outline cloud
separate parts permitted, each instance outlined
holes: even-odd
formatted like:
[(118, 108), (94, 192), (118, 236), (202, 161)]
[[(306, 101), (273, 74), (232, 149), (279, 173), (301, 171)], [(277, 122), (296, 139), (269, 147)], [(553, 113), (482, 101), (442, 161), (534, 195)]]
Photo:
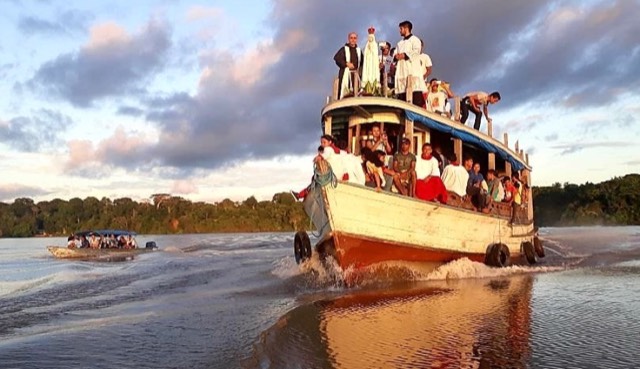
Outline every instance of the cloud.
[(32, 88), (49, 95), (67, 100), (75, 106), (88, 107), (95, 101), (105, 97), (120, 96), (136, 92), (144, 91), (144, 83), (163, 67), (167, 53), (171, 45), (169, 28), (162, 21), (151, 20), (138, 33), (130, 34), (118, 24), (112, 22), (99, 24), (92, 27), (89, 40), (78, 52), (63, 54), (41, 66), (28, 84)]
[(217, 19), (222, 16), (224, 12), (222, 8), (214, 7), (196, 6), (192, 6), (187, 10), (186, 17), (187, 21), (197, 21)]
[(29, 198), (33, 198), (38, 196), (50, 194), (52, 192), (42, 188), (22, 185), (20, 184), (13, 183), (9, 184), (0, 184), (0, 201), (11, 202), (17, 198), (27, 197)]
[(117, 114), (130, 116), (137, 117), (144, 115), (144, 110), (141, 109), (136, 107), (130, 106), (122, 106), (118, 108), (117, 113)]
[(640, 160), (633, 160), (625, 162), (626, 165), (633, 166), (640, 166)]
[[(351, 30), (357, 30), (362, 37), (370, 25), (376, 25), (378, 40), (399, 41), (397, 22), (423, 10), (423, 4), (406, 0), (373, 3), (365, 0), (311, 2), (275, 0), (272, 13), (265, 20), (272, 36), (228, 49), (218, 47), (199, 51), (200, 75), (195, 93), (148, 93), (137, 108), (121, 107), (118, 113), (136, 115), (144, 111), (144, 117), (159, 129), (156, 139), (142, 142), (139, 150), (119, 152), (112, 160), (105, 156), (108, 163), (132, 169), (144, 164), (139, 155), (149, 155), (155, 165), (184, 172), (199, 169), (215, 169), (243, 162), (287, 155), (313, 154), (313, 146), (321, 132), (319, 112), (331, 88), (337, 69), (331, 58)], [(440, 4), (422, 17), (413, 19), (414, 33), (423, 39), (434, 63), (433, 76), (449, 80), (459, 95), (471, 90), (500, 90), (503, 98), (491, 113), (530, 105), (529, 119), (511, 122), (510, 129), (527, 131), (544, 119), (537, 111), (549, 106), (571, 109), (578, 106), (607, 104), (625, 92), (625, 87), (640, 83), (640, 55), (637, 38), (630, 36), (640, 30), (634, 16), (640, 8), (636, 2), (596, 3), (586, 6), (577, 1), (558, 5), (541, 2), (509, 2), (490, 0), (481, 3), (458, 0)], [(114, 24), (92, 33), (92, 41), (77, 54), (62, 56), (71, 60), (54, 61), (56, 68), (40, 68), (37, 80), (53, 81), (54, 90), (77, 105), (85, 106), (102, 97), (126, 93), (131, 88), (141, 88), (141, 82), (148, 74), (131, 72), (92, 81), (89, 77), (104, 71), (97, 67), (95, 73), (74, 72), (76, 66), (93, 65), (85, 55), (96, 49), (111, 52), (118, 45), (139, 45), (135, 39), (166, 40), (155, 47), (161, 55), (169, 47), (166, 32), (151, 21), (144, 31), (132, 36)], [(197, 20), (220, 15), (214, 8), (193, 8), (187, 12), (187, 19)], [(139, 66), (144, 59), (152, 69), (163, 62), (147, 56), (126, 58), (121, 64)], [(565, 154), (588, 148), (590, 144), (556, 145)], [(60, 77), (59, 70), (68, 72), (74, 78)], [(105, 54), (112, 66), (115, 58)]]
[(199, 192), (196, 184), (191, 180), (178, 180), (173, 183), (171, 190), (171, 193), (174, 194), (186, 195), (187, 194), (195, 194)]
[(125, 131), (123, 127), (118, 127), (115, 131), (113, 135), (96, 143), (89, 140), (71, 140), (67, 142), (68, 152), (68, 157), (65, 162), (63, 170), (67, 174), (93, 178), (97, 178), (109, 173), (115, 168), (133, 168), (144, 167), (151, 168), (154, 164), (154, 160), (150, 160), (149, 148), (152, 144), (152, 139), (140, 133), (129, 133)]
[(572, 154), (573, 153), (588, 149), (597, 148), (617, 148), (635, 146), (636, 144), (632, 142), (583, 142), (579, 143), (573, 143), (559, 144), (550, 147), (553, 149), (557, 149), (561, 150), (560, 155)]
[(8, 121), (0, 121), (0, 141), (17, 150), (28, 152), (36, 152), (43, 148), (51, 148), (55, 147), (61, 143), (60, 135), (64, 133), (69, 126), (73, 123), (70, 117), (59, 112), (47, 109), (41, 109), (32, 116), (28, 117), (22, 116), (13, 118)]
[(76, 10), (68, 10), (58, 15), (55, 20), (49, 20), (35, 16), (25, 16), (20, 18), (18, 22), (18, 30), (27, 35), (41, 34), (49, 36), (53, 34), (70, 35), (85, 31), (93, 17), (90, 13)]

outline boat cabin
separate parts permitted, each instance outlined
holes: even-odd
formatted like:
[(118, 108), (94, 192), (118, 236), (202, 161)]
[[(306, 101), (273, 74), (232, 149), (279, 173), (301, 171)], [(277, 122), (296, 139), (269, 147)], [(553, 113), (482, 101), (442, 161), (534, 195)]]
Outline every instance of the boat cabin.
[[(502, 140), (494, 138), (492, 125), (489, 121), (485, 132), (481, 132), (459, 122), (459, 105), (460, 97), (454, 96), (454, 111), (451, 118), (428, 111), (422, 107), (412, 104), (411, 99), (412, 93), (408, 90), (406, 101), (387, 96), (391, 95), (386, 89), (382, 89), (378, 96), (362, 93), (338, 98), (336, 77), (333, 94), (327, 97), (327, 102), (322, 111), (322, 133), (334, 136), (337, 144), (352, 153), (359, 156), (363, 142), (370, 138), (372, 128), (375, 124), (380, 127), (381, 132), (385, 132), (394, 153), (398, 151), (402, 138), (410, 138), (412, 143), (411, 151), (419, 157), (423, 143), (430, 143), (435, 150), (438, 146), (445, 155), (453, 153), (461, 161), (464, 156), (471, 156), (475, 163), (479, 163), (486, 178), (486, 170), (493, 169), (501, 176), (511, 176), (518, 171), (522, 183), (529, 187), (531, 186), (529, 158), (516, 141), (514, 149), (509, 148), (509, 135), (505, 132)], [(516, 220), (520, 223), (533, 223), (533, 209), (531, 191), (527, 191), (527, 198), (522, 200), (526, 207), (519, 208)], [(492, 213), (500, 215), (511, 213), (509, 204), (493, 204)], [(457, 206), (464, 207), (463, 200), (459, 199)], [(356, 86), (359, 79), (355, 78)], [(356, 91), (361, 90), (355, 86)]]

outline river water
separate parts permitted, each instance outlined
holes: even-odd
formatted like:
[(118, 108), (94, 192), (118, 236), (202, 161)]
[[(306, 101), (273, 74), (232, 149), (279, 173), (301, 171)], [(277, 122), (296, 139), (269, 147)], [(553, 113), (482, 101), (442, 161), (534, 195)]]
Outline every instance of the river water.
[(543, 228), (547, 255), (538, 266), (495, 269), (464, 259), (430, 270), (411, 264), (392, 264), (367, 276), (358, 287), (346, 288), (336, 279), (336, 270), (323, 270), (315, 259), (302, 268), (297, 266), (292, 255), (292, 233), (155, 236), (138, 236), (139, 245), (154, 239), (161, 249), (125, 262), (99, 262), (56, 260), (47, 253), (45, 245), (66, 243), (64, 239), (0, 239), (0, 368), (640, 368), (640, 227)]

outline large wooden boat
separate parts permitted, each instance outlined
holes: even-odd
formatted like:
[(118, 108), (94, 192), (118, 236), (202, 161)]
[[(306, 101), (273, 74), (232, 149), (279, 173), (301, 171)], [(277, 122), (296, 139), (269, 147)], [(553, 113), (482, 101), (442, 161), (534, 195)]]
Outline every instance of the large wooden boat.
[[(329, 184), (313, 182), (304, 201), (305, 210), (319, 234), (319, 239), (313, 250), (324, 260), (328, 256), (333, 257), (342, 269), (365, 267), (387, 261), (410, 261), (444, 263), (464, 257), (498, 267), (507, 266), (513, 263), (535, 263), (538, 257), (544, 256), (544, 251), (537, 237), (533, 221), (533, 206), (531, 191), (526, 191), (521, 205), (515, 206), (505, 203), (492, 203), (489, 213), (475, 211), (471, 203), (455, 195), (450, 196), (446, 204), (421, 200), (389, 192), (377, 192), (372, 188), (339, 180)], [(529, 158), (516, 144), (512, 150), (508, 145), (508, 135), (501, 141), (492, 137), (492, 127), (490, 122), (486, 134), (449, 118), (429, 112), (407, 101), (377, 96), (358, 96), (338, 99), (334, 83), (334, 93), (322, 110), (322, 131), (347, 144), (351, 153), (359, 154), (361, 139), (374, 123), (384, 129), (397, 148), (402, 138), (411, 138), (412, 152), (418, 155), (423, 144), (428, 142), (460, 157), (469, 155), (485, 169), (491, 169), (508, 176), (517, 171), (526, 186), (531, 186)], [(304, 261), (312, 256), (310, 241), (305, 232), (298, 232), (295, 237), (294, 247), (297, 260)]]

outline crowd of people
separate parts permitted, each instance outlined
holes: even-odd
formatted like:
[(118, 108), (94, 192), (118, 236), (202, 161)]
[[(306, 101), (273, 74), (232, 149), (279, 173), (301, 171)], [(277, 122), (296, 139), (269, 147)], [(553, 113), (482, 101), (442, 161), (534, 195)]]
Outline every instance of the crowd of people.
[(115, 234), (103, 235), (94, 233), (90, 233), (88, 238), (85, 234), (79, 235), (71, 234), (68, 238), (67, 247), (71, 249), (81, 248), (100, 249), (133, 249), (137, 248), (137, 243), (135, 239), (131, 234), (127, 235), (121, 235), (117, 238)]
[[(454, 95), (450, 83), (434, 78), (430, 78), (433, 66), (431, 57), (423, 52), (424, 42), (412, 33), (413, 27), (411, 21), (402, 21), (399, 25), (400, 40), (394, 49), (389, 42), (376, 43), (375, 37), (375, 28), (369, 28), (367, 41), (364, 51), (357, 46), (358, 36), (354, 31), (348, 34), (347, 43), (336, 52), (334, 60), (339, 69), (337, 99), (364, 93), (366, 85), (380, 87), (386, 82), (386, 86), (394, 97), (403, 100), (407, 99), (407, 91), (411, 91), (413, 104), (420, 106), (430, 112), (454, 119), (449, 101)], [(488, 106), (499, 102), (501, 97), (498, 91), (490, 93), (475, 90), (462, 96), (459, 104), (460, 122), (466, 124), (470, 112), (475, 114), (474, 129), (480, 130), (482, 115), (489, 123), (493, 120), (489, 117)], [(360, 81), (359, 88), (355, 85), (356, 80)]]
[[(415, 198), (447, 204), (449, 197), (455, 194), (465, 201), (470, 201), (474, 210), (489, 214), (491, 202), (512, 204), (514, 208), (523, 204), (528, 197), (526, 181), (521, 181), (518, 171), (510, 177), (505, 175), (501, 177), (492, 169), (488, 170), (485, 177), (481, 172), (481, 165), (470, 156), (465, 156), (461, 162), (454, 153), (446, 157), (439, 146), (434, 147), (428, 142), (422, 146), (421, 154), (417, 156), (411, 153), (411, 139), (402, 138), (399, 150), (393, 154), (393, 149), (386, 134), (378, 125), (374, 125), (366, 139), (361, 141), (360, 156), (349, 153), (345, 147), (339, 147), (332, 136), (326, 134), (321, 137), (315, 162), (322, 160), (328, 162), (333, 173), (337, 179), (374, 188), (378, 191), (388, 191)], [(296, 200), (302, 200), (307, 196), (310, 186), (299, 192), (290, 191)]]

